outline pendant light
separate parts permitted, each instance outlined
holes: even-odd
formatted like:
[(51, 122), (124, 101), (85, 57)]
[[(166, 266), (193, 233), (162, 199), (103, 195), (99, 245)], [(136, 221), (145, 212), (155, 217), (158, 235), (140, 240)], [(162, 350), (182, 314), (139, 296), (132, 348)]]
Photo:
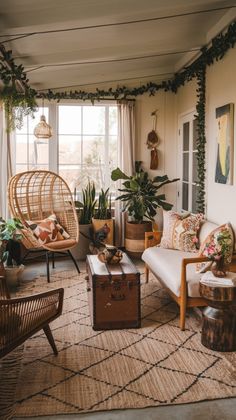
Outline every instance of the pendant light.
[(40, 117), (40, 121), (36, 126), (34, 130), (34, 136), (39, 139), (48, 139), (52, 137), (52, 129), (50, 125), (46, 123), (46, 118), (44, 114), (44, 98), (42, 101), (42, 114)]

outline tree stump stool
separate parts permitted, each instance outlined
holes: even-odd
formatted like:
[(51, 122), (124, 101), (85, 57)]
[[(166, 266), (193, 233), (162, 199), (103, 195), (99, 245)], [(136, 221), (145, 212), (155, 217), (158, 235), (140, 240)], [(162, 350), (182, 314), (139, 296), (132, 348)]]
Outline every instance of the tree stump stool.
[(201, 341), (204, 346), (212, 350), (224, 352), (230, 352), (236, 350), (236, 286), (228, 286), (205, 284), (200, 282), (200, 295), (207, 300), (209, 306), (204, 309), (203, 314), (202, 332)]

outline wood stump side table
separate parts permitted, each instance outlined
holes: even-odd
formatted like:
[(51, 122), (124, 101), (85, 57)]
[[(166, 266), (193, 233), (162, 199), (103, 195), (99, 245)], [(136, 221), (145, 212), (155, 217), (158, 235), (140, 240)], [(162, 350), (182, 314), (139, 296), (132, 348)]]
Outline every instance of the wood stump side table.
[(208, 285), (200, 280), (200, 295), (207, 300), (209, 306), (204, 309), (203, 316), (201, 343), (206, 347), (212, 350), (223, 352), (230, 352), (236, 350), (236, 286), (225, 286), (221, 284), (217, 285), (217, 283), (213, 284), (209, 282)]

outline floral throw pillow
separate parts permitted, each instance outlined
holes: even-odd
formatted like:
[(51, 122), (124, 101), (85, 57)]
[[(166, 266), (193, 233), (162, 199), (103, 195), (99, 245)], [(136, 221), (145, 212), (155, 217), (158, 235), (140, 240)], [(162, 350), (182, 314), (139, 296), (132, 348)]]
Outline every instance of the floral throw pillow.
[(199, 229), (204, 217), (203, 214), (197, 214), (183, 215), (173, 212), (164, 212), (164, 226), (163, 235), (160, 246), (164, 248), (169, 248), (179, 250), (186, 252), (197, 252), (198, 246), (198, 233)]
[[(208, 260), (214, 261), (218, 260), (223, 257), (226, 264), (231, 263), (234, 246), (234, 236), (232, 228), (229, 222), (218, 227), (211, 232), (206, 238), (201, 245), (199, 252), (199, 257), (206, 257), (210, 259)], [(212, 263), (206, 262), (201, 263), (196, 263), (196, 271), (202, 273), (206, 271)]]

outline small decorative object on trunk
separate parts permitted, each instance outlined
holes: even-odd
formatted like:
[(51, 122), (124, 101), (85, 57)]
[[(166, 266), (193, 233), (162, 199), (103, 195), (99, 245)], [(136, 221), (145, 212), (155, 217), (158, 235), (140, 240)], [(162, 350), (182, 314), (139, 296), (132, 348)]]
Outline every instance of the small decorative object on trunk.
[(121, 260), (123, 256), (123, 255), (122, 251), (117, 248), (112, 246), (106, 245), (106, 246), (103, 250), (98, 253), (98, 258), (101, 262), (109, 264), (118, 264)]
[(153, 128), (151, 132), (148, 135), (146, 144), (147, 144), (148, 149), (151, 149), (151, 156), (150, 169), (156, 170), (157, 168), (158, 170), (158, 152), (157, 147), (159, 143), (159, 139), (156, 130), (157, 115), (157, 110), (156, 110), (152, 112), (151, 115), (153, 118)]
[(217, 277), (226, 277), (227, 267), (230, 262), (231, 262), (232, 258), (233, 246), (233, 242), (232, 235), (230, 229), (226, 227), (222, 227), (222, 229), (214, 234), (209, 242), (207, 242), (204, 250), (202, 254), (206, 256), (213, 261), (211, 268), (212, 273)]

